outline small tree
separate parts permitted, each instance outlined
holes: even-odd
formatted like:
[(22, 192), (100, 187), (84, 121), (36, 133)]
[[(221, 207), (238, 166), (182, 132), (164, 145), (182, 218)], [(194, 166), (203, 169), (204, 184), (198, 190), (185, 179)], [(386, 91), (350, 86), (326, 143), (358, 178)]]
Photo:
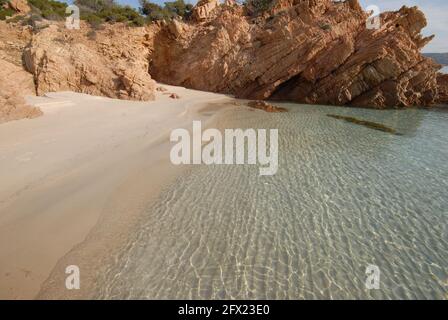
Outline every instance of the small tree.
[(148, 0), (140, 0), (140, 6), (139, 10), (141, 14), (145, 15), (149, 21), (166, 20), (170, 19), (174, 17), (179, 16), (184, 18), (188, 18), (191, 14), (193, 6), (191, 4), (187, 4), (182, 0), (177, 0), (170, 2), (165, 2), (163, 7), (157, 4), (153, 3)]
[(191, 4), (187, 4), (182, 0), (177, 0), (175, 1), (169, 2), (165, 2), (165, 8), (169, 11), (178, 16), (183, 17), (189, 16), (193, 7)]

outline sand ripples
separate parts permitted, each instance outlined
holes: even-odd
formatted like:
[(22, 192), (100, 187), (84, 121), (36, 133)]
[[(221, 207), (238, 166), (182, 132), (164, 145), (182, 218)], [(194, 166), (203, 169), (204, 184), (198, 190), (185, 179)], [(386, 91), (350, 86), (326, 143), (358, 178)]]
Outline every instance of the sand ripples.
[[(401, 112), (298, 106), (289, 106), (293, 112), (285, 114), (271, 114), (243, 111), (227, 113), (220, 123), (224, 127), (242, 127), (279, 128), (279, 171), (274, 177), (260, 177), (256, 166), (197, 166), (167, 189), (155, 204), (150, 205), (142, 216), (140, 225), (107, 273), (99, 278), (97, 298), (206, 299), (276, 299), (429, 298), (444, 299), (448, 292), (448, 200), (445, 193), (448, 188), (448, 147), (446, 142), (448, 114), (416, 110)], [(391, 126), (403, 132), (404, 136), (396, 136), (325, 117), (330, 112), (364, 118)], [(370, 263), (381, 269), (381, 290), (367, 290), (365, 270)]]

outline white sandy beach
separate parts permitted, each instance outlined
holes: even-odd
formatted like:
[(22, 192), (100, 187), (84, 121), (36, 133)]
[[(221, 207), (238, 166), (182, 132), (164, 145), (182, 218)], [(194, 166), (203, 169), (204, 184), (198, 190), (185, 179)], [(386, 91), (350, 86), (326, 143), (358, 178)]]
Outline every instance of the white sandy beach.
[[(200, 109), (210, 102), (231, 99), (223, 95), (190, 90), (178, 87), (164, 86), (171, 92), (177, 93), (181, 99), (173, 99), (158, 91), (156, 101), (134, 102), (97, 97), (68, 92), (53, 93), (43, 97), (28, 97), (29, 103), (42, 109), (44, 116), (35, 119), (14, 121), (0, 125), (0, 299), (26, 299), (35, 298), (45, 280), (53, 273), (41, 292), (41, 297), (52, 297), (53, 288), (64, 290), (64, 267), (69, 264), (79, 265), (82, 273), (81, 279), (92, 277), (93, 267), (92, 260), (113, 249), (114, 241), (126, 236), (127, 227), (136, 221), (140, 203), (157, 195), (163, 185), (175, 177), (181, 169), (170, 164), (168, 139), (170, 131), (175, 128), (191, 126), (192, 120), (210, 118), (209, 112), (201, 114)], [(73, 297), (84, 297), (90, 286), (86, 285), (79, 292), (73, 293)], [(70, 261), (60, 260), (71, 250)], [(77, 255), (83, 257), (84, 261), (72, 261)]]

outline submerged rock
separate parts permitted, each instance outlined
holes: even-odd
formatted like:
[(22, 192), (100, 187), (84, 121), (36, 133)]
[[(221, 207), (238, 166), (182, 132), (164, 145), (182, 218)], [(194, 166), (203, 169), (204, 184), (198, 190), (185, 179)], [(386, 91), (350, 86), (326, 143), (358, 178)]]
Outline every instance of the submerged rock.
[(368, 128), (393, 134), (397, 135), (401, 135), (403, 134), (397, 132), (395, 129), (391, 128), (379, 123), (363, 120), (352, 117), (331, 114), (327, 114), (328, 117), (331, 117), (337, 119), (346, 121), (352, 123), (364, 126)]
[(287, 112), (288, 110), (282, 107), (278, 107), (270, 104), (265, 101), (257, 100), (255, 101), (251, 101), (247, 103), (247, 107), (248, 106), (252, 108), (259, 109), (268, 112), (272, 113), (279, 112)]

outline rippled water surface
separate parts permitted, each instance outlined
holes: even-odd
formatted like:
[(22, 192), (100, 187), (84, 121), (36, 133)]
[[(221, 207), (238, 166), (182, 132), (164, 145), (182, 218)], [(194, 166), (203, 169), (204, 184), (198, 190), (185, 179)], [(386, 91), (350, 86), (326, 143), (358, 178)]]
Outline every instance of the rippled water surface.
[[(448, 112), (440, 110), (377, 111), (373, 110), (281, 104), (291, 109), (289, 113), (273, 114), (241, 110), (228, 112), (220, 123), (222, 127), (279, 128), (279, 169), (276, 175), (259, 177), (257, 166), (234, 165), (196, 166), (166, 189), (156, 203), (148, 206), (140, 225), (121, 254), (98, 283), (97, 298), (218, 299), (223, 298), (256, 299), (317, 299), (330, 298), (339, 299), (368, 298), (389, 299), (427, 298), (448, 299)], [(392, 127), (403, 135), (396, 135), (328, 117), (328, 113), (359, 118)], [(366, 290), (366, 268), (370, 263), (380, 268), (380, 290)]]

